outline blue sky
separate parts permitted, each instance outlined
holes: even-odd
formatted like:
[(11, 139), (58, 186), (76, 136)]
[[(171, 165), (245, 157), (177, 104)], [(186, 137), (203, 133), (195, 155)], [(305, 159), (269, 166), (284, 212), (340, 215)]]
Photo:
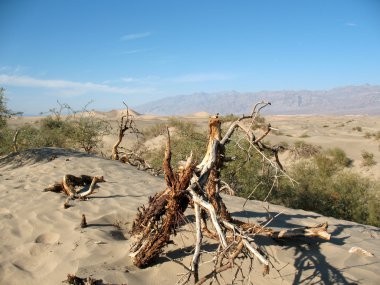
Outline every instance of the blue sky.
[(293, 89), (324, 89), (347, 85), (380, 84), (380, 0), (337, 0), (199, 1), (180, 1), (48, 0), (0, 0), (0, 86), (5, 87), (9, 108), (29, 114), (36, 114), (56, 106), (57, 100), (78, 108), (93, 100), (91, 107), (104, 110), (123, 107), (122, 100), (133, 106), (164, 97), (197, 92), (217, 92), (225, 90), (249, 91)]

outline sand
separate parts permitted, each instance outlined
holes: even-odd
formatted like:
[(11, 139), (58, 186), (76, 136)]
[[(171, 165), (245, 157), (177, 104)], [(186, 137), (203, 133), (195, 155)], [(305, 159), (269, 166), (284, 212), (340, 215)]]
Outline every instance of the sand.
[[(180, 278), (179, 274), (187, 272), (183, 266), (189, 266), (192, 255), (191, 251), (194, 241), (193, 226), (190, 222), (174, 239), (175, 244), (168, 246), (162, 256), (151, 266), (145, 269), (139, 269), (133, 266), (128, 255), (130, 243), (129, 230), (138, 206), (147, 202), (149, 196), (165, 187), (163, 178), (155, 177), (124, 164), (77, 152), (52, 148), (44, 148), (0, 157), (0, 284), (62, 284), (68, 273), (84, 277), (90, 276), (114, 284), (175, 284)], [(332, 238), (329, 242), (316, 239), (299, 239), (286, 242), (259, 238), (256, 243), (267, 253), (274, 267), (266, 277), (261, 276), (262, 266), (255, 260), (253, 270), (250, 274), (252, 283), (258, 284), (380, 284), (380, 229), (355, 223), (324, 217), (319, 214), (251, 201), (243, 207), (244, 199), (230, 196), (223, 196), (228, 207), (235, 217), (256, 222), (264, 221), (267, 216), (264, 206), (273, 214), (284, 211), (270, 226), (276, 228), (290, 228), (300, 226), (312, 226), (327, 220)], [(98, 184), (96, 191), (87, 201), (75, 201), (70, 209), (62, 208), (65, 197), (61, 194), (41, 191), (48, 185), (61, 179), (64, 174), (104, 175), (106, 182)], [(374, 258), (348, 252), (352, 246), (359, 246), (374, 254)], [(206, 239), (203, 249), (209, 251), (215, 249), (215, 242)], [(79, 227), (82, 213), (86, 215), (88, 227), (83, 229)], [(233, 271), (228, 271), (223, 275), (227, 283), (231, 281)], [(201, 262), (211, 261), (211, 255), (204, 254)], [(192, 221), (193, 211), (189, 210), (184, 214)], [(207, 263), (202, 266), (208, 270), (212, 264)], [(206, 272), (201, 270), (201, 275)]]

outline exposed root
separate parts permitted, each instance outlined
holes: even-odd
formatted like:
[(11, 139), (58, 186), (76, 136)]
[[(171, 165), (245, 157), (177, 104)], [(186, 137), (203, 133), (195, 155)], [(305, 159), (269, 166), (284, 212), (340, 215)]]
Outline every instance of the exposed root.
[[(212, 117), (209, 124), (209, 138), (206, 152), (202, 161), (195, 168), (190, 156), (185, 166), (176, 171), (171, 168), (171, 151), (169, 130), (168, 135), (163, 166), (167, 188), (149, 199), (149, 204), (138, 208), (137, 216), (133, 224), (131, 233), (134, 240), (130, 250), (130, 255), (134, 264), (139, 267), (147, 267), (156, 256), (160, 254), (165, 246), (171, 242), (171, 236), (176, 234), (181, 224), (181, 218), (188, 205), (194, 205), (195, 217), (195, 247), (190, 269), (196, 284), (202, 284), (208, 280), (215, 278), (222, 272), (231, 268), (237, 268), (232, 284), (239, 272), (243, 275), (241, 266), (237, 262), (247, 260), (252, 262), (253, 257), (257, 258), (263, 266), (263, 274), (269, 274), (270, 263), (266, 255), (255, 243), (255, 236), (260, 235), (270, 238), (281, 239), (300, 237), (318, 237), (326, 240), (330, 240), (330, 235), (327, 231), (327, 223), (313, 227), (309, 227), (276, 231), (261, 225), (245, 223), (232, 218), (220, 194), (224, 187), (228, 187), (220, 180), (220, 172), (226, 162), (225, 145), (231, 142), (231, 137), (236, 130), (244, 132), (242, 137), (249, 142), (249, 150), (257, 151), (266, 163), (276, 171), (275, 179), (279, 175), (287, 177), (294, 182), (285, 172), (278, 158), (278, 153), (282, 148), (281, 146), (271, 147), (263, 143), (263, 139), (269, 134), (272, 128), (269, 124), (266, 131), (257, 138), (253, 133), (255, 120), (258, 116), (259, 111), (271, 103), (261, 102), (256, 105), (251, 115), (241, 117), (231, 125), (224, 136), (221, 135), (221, 124), (218, 116)], [(214, 269), (203, 277), (199, 276), (199, 263), (203, 236), (207, 236), (218, 241), (220, 249), (216, 252)], [(269, 159), (263, 150), (270, 150), (273, 156)], [(215, 231), (208, 230), (207, 221), (211, 223)], [(242, 122), (247, 119), (252, 120), (248, 126)], [(181, 284), (189, 282), (190, 278), (187, 276)]]
[[(62, 182), (57, 182), (49, 186), (43, 190), (44, 192), (51, 191), (49, 192), (64, 193), (69, 197), (65, 200), (64, 207), (65, 209), (70, 207), (70, 200), (78, 199), (83, 200), (87, 199), (89, 195), (93, 194), (95, 187), (96, 183), (105, 182), (104, 177), (102, 176), (94, 176), (82, 175), (78, 177), (73, 175), (68, 174), (63, 177)], [(76, 187), (81, 186), (81, 187), (85, 186), (90, 184), (90, 185), (87, 191), (81, 193)]]

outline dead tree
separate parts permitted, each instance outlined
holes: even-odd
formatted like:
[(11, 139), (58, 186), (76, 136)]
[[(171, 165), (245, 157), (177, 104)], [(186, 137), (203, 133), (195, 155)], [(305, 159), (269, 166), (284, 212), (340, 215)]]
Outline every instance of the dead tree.
[[(277, 239), (299, 237), (318, 237), (329, 240), (330, 236), (326, 231), (327, 223), (313, 227), (275, 231), (264, 225), (246, 223), (232, 218), (222, 198), (219, 194), (223, 186), (220, 177), (220, 172), (228, 158), (225, 152), (225, 146), (232, 141), (232, 136), (237, 130), (242, 134), (239, 140), (246, 140), (249, 144), (249, 150), (257, 151), (262, 157), (276, 171), (276, 176), (285, 176), (291, 179), (284, 171), (278, 157), (279, 147), (272, 147), (263, 143), (263, 139), (269, 134), (272, 128), (269, 124), (264, 133), (257, 138), (253, 132), (255, 121), (261, 109), (271, 103), (260, 102), (256, 104), (251, 115), (241, 117), (231, 124), (226, 133), (222, 137), (220, 120), (217, 116), (210, 118), (209, 127), (209, 137), (206, 154), (200, 164), (195, 165), (191, 154), (184, 167), (175, 172), (171, 167), (171, 158), (170, 137), (168, 133), (165, 155), (163, 163), (163, 167), (165, 174), (166, 189), (157, 193), (154, 197), (150, 197), (148, 205), (139, 207), (136, 219), (133, 223), (131, 233), (134, 241), (129, 252), (134, 264), (141, 268), (148, 266), (163, 250), (163, 248), (171, 242), (171, 236), (176, 234), (180, 227), (183, 215), (188, 206), (193, 204), (195, 213), (196, 237), (195, 247), (190, 272), (184, 283), (190, 281), (190, 275), (194, 276), (194, 283), (201, 284), (231, 267), (235, 264), (238, 257), (249, 258), (257, 257), (264, 266), (264, 274), (269, 271), (269, 261), (254, 242), (254, 236), (259, 235)], [(201, 278), (198, 273), (199, 261), (203, 235), (213, 238), (219, 243), (214, 270)], [(273, 158), (269, 158), (264, 154), (264, 150), (269, 151), (273, 154)], [(212, 231), (207, 226), (207, 221), (213, 225)]]
[(129, 113), (129, 109), (127, 105), (123, 102), (126, 107), (127, 108), (126, 113), (121, 116), (120, 122), (118, 130), (118, 138), (117, 142), (113, 145), (111, 159), (114, 160), (119, 160), (120, 156), (118, 148), (124, 137), (126, 131), (130, 129), (130, 132), (136, 134), (137, 136), (140, 132), (136, 126), (134, 119), (132, 114)]

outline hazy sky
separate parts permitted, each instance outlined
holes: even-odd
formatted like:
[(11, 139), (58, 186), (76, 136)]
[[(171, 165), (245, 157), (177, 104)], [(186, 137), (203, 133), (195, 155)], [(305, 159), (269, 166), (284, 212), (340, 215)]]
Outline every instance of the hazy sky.
[(249, 91), (289, 89), (323, 89), (347, 85), (368, 84), (380, 84), (380, 0), (333, 0), (221, 1), (171, 1), (55, 0), (0, 0), (0, 86), (5, 87), (9, 107), (16, 111), (35, 114), (55, 106), (57, 99), (78, 108), (93, 99), (92, 107), (98, 109), (123, 108), (122, 100), (133, 106), (162, 97), (203, 91), (212, 92), (227, 90)]

